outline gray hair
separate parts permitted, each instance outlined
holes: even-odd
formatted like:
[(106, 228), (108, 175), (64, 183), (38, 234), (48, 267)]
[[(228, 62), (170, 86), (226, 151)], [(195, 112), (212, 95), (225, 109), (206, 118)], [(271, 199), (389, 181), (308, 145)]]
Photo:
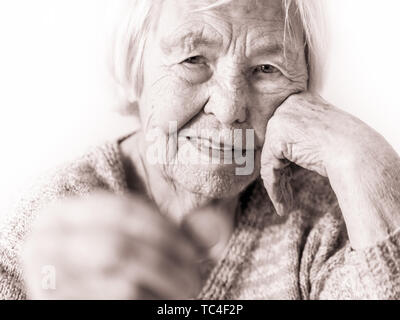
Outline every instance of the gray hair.
[[(126, 99), (131, 102), (135, 101), (141, 95), (143, 84), (143, 55), (146, 43), (147, 36), (150, 31), (157, 7), (155, 4), (159, 4), (162, 0), (120, 0), (119, 5), (123, 5), (118, 10), (122, 11), (123, 19), (119, 15), (113, 38), (113, 43), (110, 57), (112, 68), (112, 73), (120, 88), (122, 88)], [(318, 90), (320, 84), (320, 77), (323, 66), (323, 59), (322, 54), (324, 51), (325, 27), (322, 8), (320, 0), (281, 0), (285, 16), (285, 37), (291, 34), (293, 17), (289, 12), (294, 12), (298, 19), (300, 19), (304, 34), (304, 48), (307, 55), (308, 68), (309, 72), (309, 90)], [(219, 0), (204, 10), (230, 2), (235, 0)]]

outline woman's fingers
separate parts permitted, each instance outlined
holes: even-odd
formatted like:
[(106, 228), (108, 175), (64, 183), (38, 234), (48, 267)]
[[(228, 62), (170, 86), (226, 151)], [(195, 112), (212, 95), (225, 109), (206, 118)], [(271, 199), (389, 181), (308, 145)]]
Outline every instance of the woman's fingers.
[[(177, 264), (158, 250), (141, 244), (130, 247), (130, 254), (102, 265), (98, 265), (98, 260), (89, 255), (83, 260), (70, 257), (61, 258), (62, 251), (58, 257), (58, 262), (54, 258), (55, 284), (54, 288), (48, 289), (41, 287), (41, 280), (35, 282), (34, 298), (43, 299), (178, 299), (193, 298), (200, 290), (200, 280), (194, 266), (187, 265), (183, 267)], [(99, 245), (106, 246), (98, 240), (93, 238), (93, 242), (97, 240)], [(34, 274), (41, 275), (40, 269)], [(32, 288), (32, 280), (27, 283)]]
[(276, 157), (272, 152), (270, 146), (267, 139), (267, 141), (262, 152), (261, 176), (265, 187), (273, 205), (278, 215), (282, 216), (289, 212), (293, 205), (293, 200), (292, 189), (290, 183), (291, 174), (290, 165), (290, 161)]
[[(121, 298), (135, 296), (145, 297), (156, 296), (164, 298), (183, 298), (193, 297), (199, 289), (200, 278), (197, 263), (200, 259), (199, 250), (194, 241), (143, 201), (123, 198), (102, 194), (82, 200), (72, 200), (61, 202), (49, 209), (49, 214), (40, 217), (41, 222), (37, 224), (26, 247), (24, 258), (27, 279), (28, 286), (34, 287), (34, 297), (41, 298), (45, 295), (55, 296), (62, 299), (67, 298), (92, 298), (117, 297)], [(41, 281), (41, 268), (46, 265), (51, 265), (55, 269), (57, 290), (45, 292), (40, 291)]]
[[(60, 235), (73, 235), (73, 237), (61, 238), (65, 241), (73, 241), (82, 235), (97, 233), (116, 238), (114, 242), (122, 242), (126, 241), (147, 243), (167, 253), (181, 261), (198, 260), (199, 251), (192, 238), (184, 236), (174, 224), (164, 217), (152, 206), (138, 197), (117, 197), (102, 193), (88, 197), (85, 201), (79, 199), (64, 201), (56, 204), (48, 209), (48, 213), (43, 215), (37, 225), (38, 241), (44, 245), (51, 245), (52, 241), (44, 239), (61, 239)], [(79, 240), (77, 244), (71, 244), (65, 247), (79, 249)]]
[(146, 244), (154, 247), (168, 255), (178, 263), (182, 264), (186, 264), (190, 261), (197, 261), (201, 253), (198, 247), (191, 238), (187, 237), (173, 224), (163, 220), (153, 219), (149, 216), (132, 217), (134, 216), (128, 218), (126, 222), (122, 226), (122, 232), (130, 242), (136, 242)]
[(195, 240), (201, 248), (202, 254), (202, 260), (206, 260), (211, 262), (216, 263), (226, 247), (234, 231), (235, 223), (235, 212), (236, 204), (228, 199), (229, 202), (233, 203), (233, 205), (230, 204), (230, 210), (222, 207), (226, 204), (221, 201), (215, 201), (211, 204), (197, 209), (186, 216), (184, 218), (181, 223), (181, 229), (189, 236)]
[[(158, 297), (165, 299), (189, 298), (194, 296), (200, 289), (200, 274), (197, 268), (196, 261), (187, 259), (178, 252), (174, 256), (157, 246), (152, 246), (148, 242), (137, 240), (127, 237), (123, 240), (118, 236), (107, 236), (107, 232), (102, 231), (97, 233), (93, 232), (70, 235), (61, 241), (56, 241), (52, 238), (44, 236), (40, 251), (36, 247), (30, 256), (34, 256), (35, 262), (30, 261), (26, 273), (36, 278), (28, 280), (28, 286), (35, 287), (36, 297), (40, 298), (48, 295), (63, 299), (112, 298), (146, 298), (145, 288), (152, 289), (147, 292), (157, 293)], [(41, 278), (43, 266), (52, 266), (55, 273), (55, 290), (42, 290)], [(55, 243), (53, 247), (45, 246), (48, 242)], [(177, 245), (170, 242), (176, 249)], [(30, 257), (25, 255), (25, 259)]]
[(323, 148), (322, 137), (324, 133), (321, 129), (325, 126), (321, 122), (322, 114), (327, 111), (325, 105), (311, 105), (310, 101), (315, 102), (308, 93), (292, 95), (277, 109), (273, 117), (269, 120), (266, 131), (265, 141), (261, 157), (261, 176), (264, 182), (265, 187), (278, 214), (282, 215), (293, 209), (293, 198), (292, 189), (290, 183), (292, 175), (290, 163), (294, 163), (306, 169), (318, 172), (323, 175), (325, 174), (322, 152)]
[(164, 254), (157, 249), (147, 246), (142, 246), (138, 245), (135, 252), (124, 264), (122, 272), (126, 274), (128, 279), (131, 281), (136, 289), (136, 295), (135, 299), (144, 299), (147, 293), (152, 293), (160, 299), (179, 299), (194, 298), (196, 294), (200, 291), (200, 278), (199, 273), (195, 265), (185, 264), (187, 265), (179, 265), (169, 256)]

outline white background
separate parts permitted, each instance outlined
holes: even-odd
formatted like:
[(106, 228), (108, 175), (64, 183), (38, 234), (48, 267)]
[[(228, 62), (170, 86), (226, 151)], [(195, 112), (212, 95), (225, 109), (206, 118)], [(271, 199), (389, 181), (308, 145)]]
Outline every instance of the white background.
[[(105, 45), (104, 34), (108, 26), (104, 24), (109, 15), (108, 4), (111, 0), (1, 0), (0, 8), (0, 209), (14, 199), (24, 185), (45, 170), (73, 158), (88, 147), (127, 132), (133, 124), (130, 119), (119, 116), (113, 110), (117, 104), (110, 87), (105, 58)], [(361, 118), (384, 135), (395, 148), (400, 151), (399, 119), (400, 111), (399, 99), (400, 53), (399, 31), (400, 27), (400, 0), (322, 0), (326, 5), (331, 38), (327, 71), (324, 75), (325, 84), (321, 93), (329, 101)]]

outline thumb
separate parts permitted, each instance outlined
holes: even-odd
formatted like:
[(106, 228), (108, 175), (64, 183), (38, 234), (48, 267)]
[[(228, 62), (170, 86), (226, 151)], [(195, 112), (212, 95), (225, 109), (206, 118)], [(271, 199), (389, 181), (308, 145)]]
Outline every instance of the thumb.
[(234, 226), (234, 222), (231, 215), (227, 214), (225, 210), (222, 209), (221, 205), (216, 203), (212, 204), (197, 210), (187, 215), (182, 222), (181, 228), (193, 238), (200, 248), (203, 254), (203, 258), (217, 262), (218, 258), (226, 246), (233, 231)]
[(293, 194), (290, 182), (292, 177), (292, 173), (289, 160), (283, 159), (278, 159), (270, 152), (268, 148), (264, 148), (261, 159), (261, 175), (264, 185), (274, 207), (279, 216), (284, 216), (293, 208)]

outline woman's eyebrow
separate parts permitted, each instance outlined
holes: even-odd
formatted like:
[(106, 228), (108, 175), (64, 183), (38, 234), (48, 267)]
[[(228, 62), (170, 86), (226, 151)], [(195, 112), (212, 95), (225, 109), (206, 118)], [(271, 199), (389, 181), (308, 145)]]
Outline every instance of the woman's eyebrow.
[(290, 47), (290, 45), (285, 45), (277, 43), (267, 43), (253, 43), (253, 45), (247, 49), (246, 56), (251, 59), (252, 58), (259, 57), (272, 58), (283, 63), (287, 64), (288, 62), (292, 63), (296, 61), (299, 55), (299, 52), (297, 52)]
[(259, 37), (261, 38), (254, 39), (248, 43), (246, 52), (246, 56), (251, 57), (251, 56), (270, 55), (278, 55), (283, 54), (285, 49), (282, 43), (276, 43), (278, 42), (272, 40), (270, 37)]
[(288, 55), (291, 56), (295, 55), (297, 53), (291, 47), (291, 43), (290, 39), (286, 39), (280, 35), (284, 34), (285, 30), (280, 28), (273, 27), (273, 24), (277, 22), (273, 20), (267, 22), (273, 29), (267, 30), (264, 24), (257, 26), (251, 31), (246, 44), (246, 57), (255, 57), (263, 55), (284, 56)]
[(208, 49), (214, 48), (218, 48), (222, 46), (222, 41), (217, 37), (213, 37), (202, 32), (187, 31), (187, 32), (175, 34), (167, 37), (161, 40), (161, 48), (165, 54), (170, 54), (174, 51), (178, 49), (178, 50), (190, 52), (201, 47)]

